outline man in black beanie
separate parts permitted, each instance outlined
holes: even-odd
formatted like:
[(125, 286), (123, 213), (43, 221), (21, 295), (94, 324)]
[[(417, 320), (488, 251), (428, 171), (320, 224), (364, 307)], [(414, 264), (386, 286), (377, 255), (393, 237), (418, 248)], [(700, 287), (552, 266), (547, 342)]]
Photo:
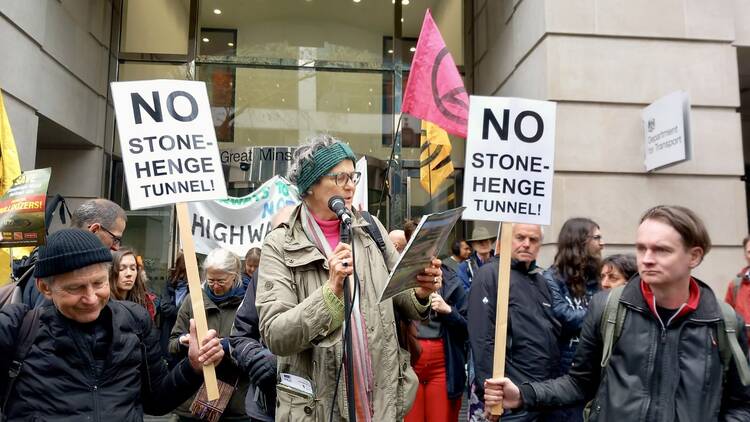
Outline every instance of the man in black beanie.
[[(199, 348), (194, 324), (191, 320), (188, 357), (169, 371), (161, 356), (159, 337), (146, 310), (134, 303), (111, 300), (108, 277), (112, 254), (92, 232), (80, 229), (65, 229), (48, 236), (46, 245), (39, 248), (39, 255), (34, 274), (39, 290), (51, 303), (31, 310), (25, 305), (9, 305), (0, 312), (0, 368), (20, 368), (17, 377), (4, 386), (2, 413), (10, 420), (86, 420), (141, 421), (144, 414), (164, 414), (172, 410), (196, 392), (202, 382), (201, 371), (203, 364), (219, 363), (224, 353), (214, 330), (210, 330)], [(25, 350), (18, 350), (25, 337), (33, 339)]]

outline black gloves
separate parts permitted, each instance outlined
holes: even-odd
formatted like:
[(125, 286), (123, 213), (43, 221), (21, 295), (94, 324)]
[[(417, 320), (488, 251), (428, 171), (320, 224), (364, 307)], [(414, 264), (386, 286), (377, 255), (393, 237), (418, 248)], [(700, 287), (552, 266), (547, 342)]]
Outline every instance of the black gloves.
[(262, 389), (273, 388), (276, 383), (277, 359), (269, 350), (264, 348), (254, 355), (251, 359), (248, 366), (248, 374), (250, 382), (257, 387)]

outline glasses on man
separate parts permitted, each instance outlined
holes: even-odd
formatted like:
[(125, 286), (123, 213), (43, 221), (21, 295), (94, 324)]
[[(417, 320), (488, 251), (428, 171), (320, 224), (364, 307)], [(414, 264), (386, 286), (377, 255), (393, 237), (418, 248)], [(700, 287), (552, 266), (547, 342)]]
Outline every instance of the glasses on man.
[(121, 236), (117, 236), (107, 229), (102, 226), (100, 226), (101, 229), (105, 231), (108, 235), (110, 235), (113, 240), (113, 245), (116, 246), (121, 244), (122, 238)]
[(347, 172), (341, 172), (331, 173), (325, 174), (325, 176), (334, 178), (338, 186), (344, 186), (351, 180), (352, 184), (357, 185), (359, 181), (361, 176), (361, 172), (356, 171), (351, 173)]

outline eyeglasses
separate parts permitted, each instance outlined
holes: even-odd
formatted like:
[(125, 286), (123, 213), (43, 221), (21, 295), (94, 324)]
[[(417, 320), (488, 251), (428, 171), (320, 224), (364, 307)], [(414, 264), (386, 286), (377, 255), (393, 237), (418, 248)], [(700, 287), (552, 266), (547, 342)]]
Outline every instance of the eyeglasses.
[(361, 172), (356, 171), (349, 173), (345, 172), (329, 173), (323, 176), (331, 177), (335, 178), (336, 184), (339, 186), (345, 186), (350, 180), (355, 185), (357, 185), (359, 181), (361, 176)]
[(117, 236), (115, 235), (110, 231), (102, 226), (99, 227), (112, 237), (114, 246), (119, 245), (121, 244), (122, 238), (121, 236)]

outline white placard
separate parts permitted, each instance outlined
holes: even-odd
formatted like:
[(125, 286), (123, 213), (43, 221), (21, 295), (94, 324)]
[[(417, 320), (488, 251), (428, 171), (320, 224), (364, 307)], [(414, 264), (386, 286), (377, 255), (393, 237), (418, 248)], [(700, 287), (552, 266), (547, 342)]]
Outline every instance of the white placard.
[(366, 156), (362, 156), (356, 163), (355, 167), (355, 171), (360, 172), (361, 176), (359, 182), (356, 187), (353, 198), (352, 207), (357, 210), (368, 211), (368, 189), (367, 166)]
[(188, 203), (190, 221), (196, 252), (204, 254), (208, 254), (213, 248), (222, 247), (231, 251), (242, 258), (251, 247), (260, 247), (265, 237), (273, 228), (271, 224), (273, 216), (282, 208), (299, 203), (297, 188), (281, 176), (275, 176), (250, 194), (243, 197), (230, 197), (222, 200), (193, 202)]
[(644, 109), (641, 114), (643, 122), (645, 135), (645, 156), (644, 163), (647, 171), (650, 171), (691, 159), (690, 126), (690, 103), (688, 94), (683, 91), (676, 91), (659, 99)]
[(554, 156), (556, 103), (552, 102), (513, 98), (470, 96), (470, 105), (465, 170), (463, 204), (466, 208), (462, 217), (467, 220), (483, 220), (548, 225), (551, 219), (552, 186), (554, 169)]
[(146, 208), (181, 202), (201, 201), (225, 198), (227, 194), (205, 83), (197, 81), (159, 80), (115, 82), (111, 85), (131, 209)]

